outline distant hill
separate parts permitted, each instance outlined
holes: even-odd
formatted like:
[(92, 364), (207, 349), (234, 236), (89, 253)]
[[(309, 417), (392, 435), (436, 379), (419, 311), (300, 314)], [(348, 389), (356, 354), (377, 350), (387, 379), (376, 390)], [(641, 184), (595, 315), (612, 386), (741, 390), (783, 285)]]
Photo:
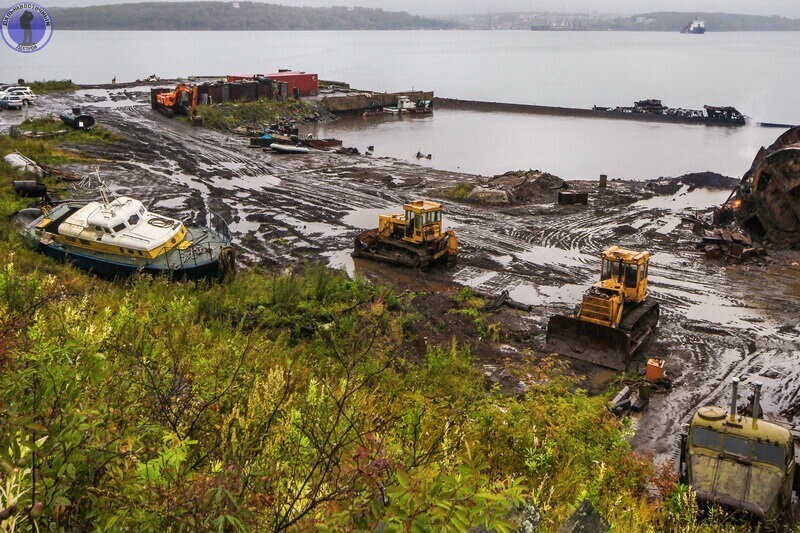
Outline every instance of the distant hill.
[(678, 31), (696, 16), (705, 21), (706, 31), (713, 32), (746, 31), (800, 31), (800, 20), (777, 16), (762, 16), (716, 13), (689, 13), (667, 12), (656, 12), (615, 19), (603, 25), (604, 29), (644, 31)]
[(49, 8), (57, 29), (72, 30), (382, 30), (447, 29), (457, 27), (457, 23), (414, 16), (404, 12), (391, 12), (378, 9), (339, 6), (327, 8), (293, 7), (253, 2), (238, 2), (238, 8), (231, 2), (153, 2), (96, 6), (77, 8)]
[(658, 31), (677, 32), (696, 16), (706, 21), (706, 27), (709, 32), (744, 31), (800, 31), (800, 20), (777, 16), (756, 16), (721, 13), (702, 13), (656, 12), (623, 17), (614, 14), (588, 13), (543, 13), (518, 12), (514, 13), (484, 13), (454, 16), (449, 19), (467, 29), (530, 29), (534, 26), (538, 29), (579, 30)]

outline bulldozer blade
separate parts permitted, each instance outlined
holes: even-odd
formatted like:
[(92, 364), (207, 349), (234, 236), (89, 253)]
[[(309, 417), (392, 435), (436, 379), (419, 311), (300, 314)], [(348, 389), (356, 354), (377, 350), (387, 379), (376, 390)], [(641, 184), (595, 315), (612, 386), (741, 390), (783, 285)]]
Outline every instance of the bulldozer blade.
[(623, 372), (626, 368), (631, 354), (631, 344), (629, 336), (624, 332), (616, 328), (601, 325), (569, 316), (557, 315), (550, 318), (547, 329), (545, 349), (563, 355)]

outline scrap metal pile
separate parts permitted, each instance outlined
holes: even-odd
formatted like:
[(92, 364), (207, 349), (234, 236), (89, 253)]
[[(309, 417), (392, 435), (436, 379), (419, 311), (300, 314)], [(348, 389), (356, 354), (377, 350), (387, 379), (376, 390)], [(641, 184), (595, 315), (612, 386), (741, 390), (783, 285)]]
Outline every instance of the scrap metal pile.
[(761, 148), (755, 158), (750, 169), (746, 172), (731, 202), (736, 220), (748, 233), (755, 242), (766, 243), (783, 248), (800, 248), (800, 127), (795, 127), (785, 132), (768, 148)]

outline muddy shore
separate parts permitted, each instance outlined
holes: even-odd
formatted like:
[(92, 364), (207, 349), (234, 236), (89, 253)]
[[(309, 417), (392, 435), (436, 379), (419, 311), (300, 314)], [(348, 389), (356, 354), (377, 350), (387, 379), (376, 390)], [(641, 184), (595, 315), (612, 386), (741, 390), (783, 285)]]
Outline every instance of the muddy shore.
[[(476, 362), (489, 370), (540, 355), (548, 316), (573, 309), (585, 288), (597, 278), (599, 251), (610, 245), (650, 249), (654, 254), (650, 269), (652, 295), (661, 302), (662, 317), (654, 337), (639, 353), (640, 366), (647, 357), (663, 357), (676, 386), (671, 393), (654, 396), (648, 411), (636, 423), (635, 448), (667, 459), (676, 452), (678, 430), (698, 405), (727, 401), (727, 383), (734, 374), (765, 382), (764, 408), (768, 412), (790, 411), (800, 400), (800, 329), (797, 318), (800, 307), (800, 253), (774, 252), (769, 263), (742, 265), (707, 260), (692, 246), (697, 239), (683, 216), (706, 213), (729, 193), (729, 185), (709, 182), (710, 187), (666, 180), (661, 183), (610, 180), (607, 190), (598, 190), (595, 182), (568, 181), (570, 188), (590, 192), (589, 206), (557, 206), (552, 195), (512, 206), (494, 207), (448, 200), (441, 192), (462, 182), (479, 183), (478, 176), (430, 169), (392, 159), (313, 152), (304, 156), (281, 155), (249, 147), (247, 139), (190, 126), (150, 110), (147, 93), (132, 91), (117, 99), (97, 89), (69, 94), (43, 97), (28, 115), (50, 114), (80, 104), (96, 116), (97, 122), (121, 135), (121, 143), (79, 148), (106, 161), (102, 174), (115, 191), (141, 198), (151, 209), (202, 223), (211, 209), (229, 219), (240, 262), (274, 268), (317, 260), (394, 285), (399, 290), (429, 291), (452, 290), (463, 284), (491, 294), (508, 289), (513, 299), (532, 305), (530, 312), (504, 310), (498, 318), (513, 335), (501, 358), (497, 352), (478, 353)], [(349, 255), (354, 237), (360, 230), (375, 226), (380, 213), (399, 210), (404, 201), (421, 197), (444, 200), (446, 206), (445, 223), (455, 230), (463, 247), (457, 267), (420, 273), (364, 262), (353, 262)], [(0, 128), (17, 121), (11, 113), (1, 113)], [(610, 373), (593, 372), (593, 378), (598, 384), (612, 377)]]

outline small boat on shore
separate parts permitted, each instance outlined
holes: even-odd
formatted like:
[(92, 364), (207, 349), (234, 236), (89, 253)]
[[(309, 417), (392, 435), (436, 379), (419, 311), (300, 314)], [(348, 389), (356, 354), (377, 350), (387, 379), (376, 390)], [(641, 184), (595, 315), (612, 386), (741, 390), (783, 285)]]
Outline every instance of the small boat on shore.
[(330, 138), (320, 139), (311, 137), (302, 141), (309, 147), (315, 149), (333, 149), (341, 147), (343, 145), (342, 140), (334, 138)]
[(305, 154), (309, 153), (309, 148), (302, 146), (298, 146), (285, 144), (273, 143), (271, 145), (271, 149), (276, 152), (280, 153), (293, 154)]
[(168, 275), (175, 278), (221, 278), (235, 270), (234, 255), (227, 225), (218, 215), (211, 213), (217, 228), (184, 225), (181, 221), (149, 212), (140, 201), (125, 196), (110, 198), (110, 191), (101, 183), (99, 201), (61, 203), (53, 207), (22, 209), (14, 217), (22, 235), (34, 243), (42, 253), (59, 260), (69, 261), (79, 268), (89, 271), (103, 278), (119, 278), (138, 272)]
[(71, 107), (73, 108), (63, 111), (60, 115), (61, 120), (67, 125), (80, 130), (88, 130), (95, 124), (95, 120), (92, 116), (82, 112), (81, 107)]

